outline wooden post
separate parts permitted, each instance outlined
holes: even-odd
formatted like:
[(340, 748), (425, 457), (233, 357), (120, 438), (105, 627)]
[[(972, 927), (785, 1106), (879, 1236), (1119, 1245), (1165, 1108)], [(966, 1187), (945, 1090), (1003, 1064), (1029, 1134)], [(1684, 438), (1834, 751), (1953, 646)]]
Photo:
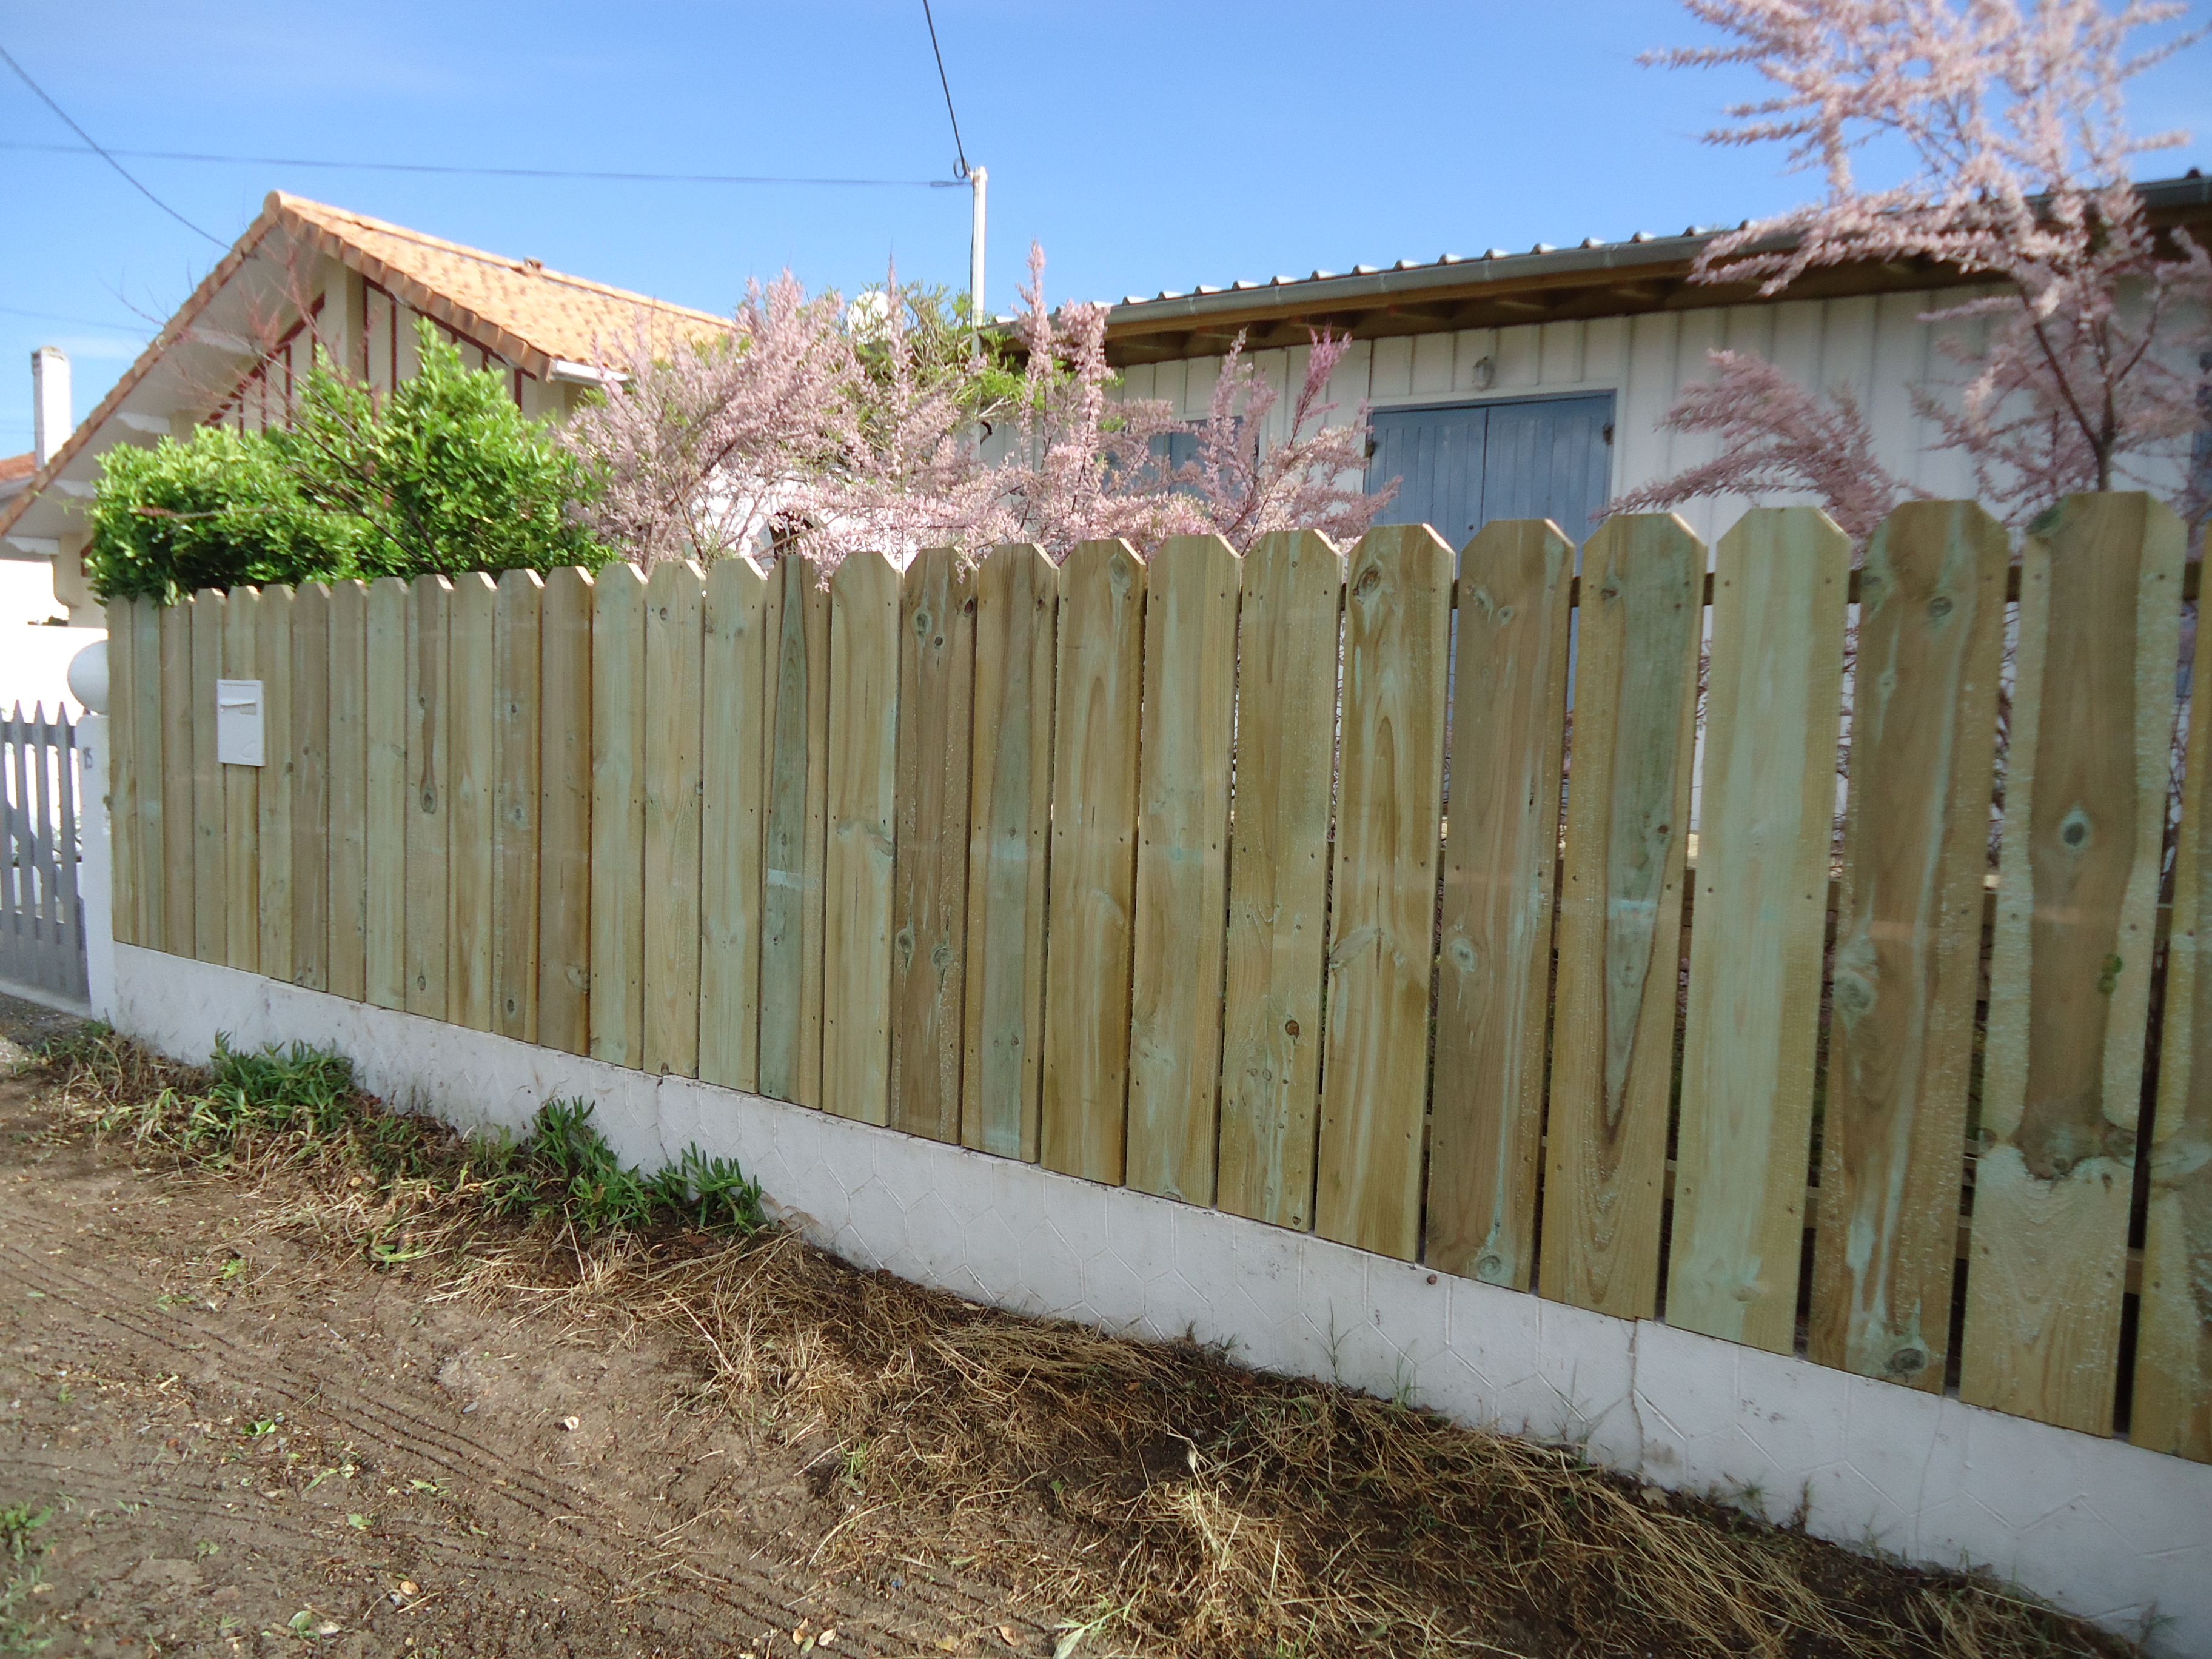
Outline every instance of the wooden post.
[[(138, 943), (150, 949), (176, 951), (167, 934), (168, 894), (173, 883), (191, 878), (173, 867), (168, 848), (167, 795), (171, 787), (163, 757), (169, 716), (163, 674), (163, 618), (174, 606), (157, 610), (149, 600), (133, 608), (131, 637), (126, 646), (133, 657), (132, 685), (137, 709), (131, 734), (132, 769), (137, 779)], [(189, 756), (177, 761), (183, 778), (190, 779)]]
[(879, 1125), (890, 1121), (894, 818), (900, 707), (900, 574), (880, 552), (860, 552), (845, 557), (831, 577), (828, 772), (822, 1106), (833, 1114)]
[(1327, 900), (1344, 559), (1323, 535), (1310, 532), (1266, 535), (1248, 554), (1242, 574), (1236, 796), (1230, 874), (1217, 1204), (1232, 1213), (1297, 1229), (1311, 1222), (1317, 1125)]
[(538, 1042), (573, 1054), (586, 1054), (590, 1047), (593, 686), (592, 627), (595, 586), (591, 575), (571, 567), (549, 571), (540, 605), (540, 797), (538, 882)]
[(891, 966), (892, 1035), (890, 1121), (901, 1129), (951, 1143), (961, 1139), (965, 990), (968, 965), (968, 890), (977, 604), (973, 575), (951, 548), (920, 552), (904, 574), (894, 617), (898, 667), (896, 794), (896, 842)]
[(410, 589), (398, 577), (383, 577), (368, 586), (365, 604), (365, 773), (367, 791), (365, 867), (366, 921), (363, 961), (368, 1000), (377, 1006), (404, 1010), (408, 1004), (407, 947), (409, 840), (418, 811), (410, 791), (409, 770), (410, 734), (416, 725), (410, 686)]
[(1810, 1340), (1815, 1361), (1937, 1392), (1945, 1377), (1979, 957), (2009, 542), (2003, 527), (1971, 502), (1910, 502), (1894, 511), (1868, 546), (1863, 571), (1843, 876), (1837, 927)]
[[(140, 908), (142, 888), (137, 848), (140, 828), (138, 802), (139, 774), (136, 765), (136, 736), (142, 716), (137, 683), (136, 639), (138, 612), (151, 604), (125, 597), (107, 603), (110, 726), (108, 737), (107, 786), (111, 851), (110, 884), (112, 937), (119, 943), (145, 945)], [(99, 790), (99, 780), (87, 775), (88, 794)]]
[(258, 971), (279, 981), (292, 982), (295, 975), (293, 945), (296, 882), (293, 871), (297, 711), (292, 656), (294, 591), (286, 586), (269, 586), (259, 593), (256, 647), (260, 678), (264, 684), (264, 761), (258, 782)]
[(1410, 1261), (1418, 1250), (1434, 927), (1436, 916), (1454, 554), (1426, 526), (1378, 527), (1364, 536), (1351, 556), (1346, 606), (1340, 790), (1335, 853), (1316, 1212), (1316, 1231), (1338, 1242)]
[(653, 572), (646, 591), (643, 794), (644, 913), (643, 1066), (647, 1071), (695, 1076), (699, 1048), (701, 891), (700, 841), (703, 577), (696, 564), (665, 560)]
[(1830, 854), (1836, 803), (1843, 643), (1851, 550), (1849, 538), (1816, 508), (1752, 508), (1721, 541), (1716, 573), (1703, 798), (1667, 1310), (1668, 1323), (1786, 1354), (1792, 1352), (1804, 1229)]
[(616, 562), (596, 573), (592, 631), (592, 838), (590, 857), (590, 1053), (594, 1058), (633, 1068), (643, 1065), (644, 865), (642, 769), (646, 760), (643, 702), (645, 579), (630, 565)]
[(1218, 535), (1168, 538), (1147, 568), (1131, 1018), (1127, 1181), (1137, 1189), (1207, 1206), (1213, 1202), (1221, 1054), (1231, 750), (1236, 708), (1237, 615), (1242, 562)]
[(334, 584), (329, 597), (329, 899), (328, 989), (334, 994), (361, 1001), (369, 1000), (366, 943), (370, 927), (368, 881), (370, 814), (368, 652), (368, 587), (359, 580)]
[(992, 550), (975, 575), (975, 659), (970, 758), (961, 1143), (996, 1155), (1036, 1160), (1042, 1056), (1047, 855), (1050, 827), (1058, 573), (1039, 547), (1009, 544)]
[(1054, 1170), (1117, 1185), (1122, 1181), (1125, 1151), (1130, 982), (1146, 566), (1131, 546), (1116, 539), (1083, 542), (1069, 553), (1060, 571), (1060, 659), (1056, 696), (1053, 823), (1040, 1160)]
[(536, 572), (510, 569), (498, 578), (495, 634), (497, 779), (494, 812), (492, 952), (493, 1029), (502, 1035), (531, 1043), (538, 1041), (539, 825), (541, 788), (540, 673), (543, 581)]
[(449, 853), (447, 1020), (478, 1031), (493, 1030), (493, 977), (495, 801), (498, 778), (497, 719), (496, 589), (486, 572), (469, 570), (452, 578), (448, 640)]
[[(166, 876), (164, 950), (180, 956), (198, 957), (200, 910), (198, 890), (202, 840), (198, 819), (203, 775), (198, 744), (203, 725), (198, 702), (201, 685), (195, 650), (198, 636), (209, 624), (202, 621), (197, 597), (165, 606), (161, 615), (161, 781)], [(211, 676), (206, 727), (212, 744)]]
[[(261, 768), (220, 763), (222, 832), (221, 859), (223, 869), (225, 959), (229, 966), (248, 972), (258, 971), (259, 939), (258, 857), (258, 799)], [(233, 679), (261, 679), (258, 661), (258, 592), (240, 586), (230, 592), (224, 607), (221, 647), (222, 677)], [(264, 684), (264, 756), (267, 707)]]
[(406, 758), (408, 792), (404, 851), (404, 1011), (443, 1021), (448, 1018), (449, 859), (452, 804), (449, 796), (451, 715), (449, 638), (451, 586), (441, 575), (418, 576), (409, 588), (406, 617)]
[(788, 554), (780, 560), (770, 583), (764, 623), (768, 653), (763, 721), (765, 771), (759, 1089), (763, 1094), (810, 1106), (821, 1105), (830, 633), (828, 592), (811, 562)]
[(719, 560), (708, 573), (705, 597), (702, 693), (700, 1078), (744, 1091), (757, 1087), (759, 1062), (764, 765), (762, 720), (767, 694), (766, 605), (769, 579), (749, 557)]
[(2025, 544), (1997, 908), (1990, 971), (1990, 1013), (1961, 1375), (1963, 1400), (2095, 1434), (2111, 1432), (2172, 726), (2185, 531), (2170, 508), (2141, 493), (2068, 496)]
[(1583, 548), (1574, 739), (1557, 931), (1559, 962), (1539, 1290), (1547, 1297), (1626, 1318), (1650, 1318), (1657, 1304), (1660, 1232), (1680, 957), (1682, 885), (1690, 804), (1705, 549), (1677, 516), (1656, 514), (1609, 517)]
[(1548, 520), (1492, 523), (1462, 553), (1443, 903), (1425, 1261), (1443, 1271), (1524, 1291), (1531, 1285), (1552, 977), (1554, 867), (1559, 855), (1573, 548)]
[(307, 583), (300, 588), (292, 604), (290, 650), (294, 768), (292, 779), (290, 945), (294, 981), (310, 989), (329, 990), (331, 862), (330, 796), (331, 587), (322, 583)]

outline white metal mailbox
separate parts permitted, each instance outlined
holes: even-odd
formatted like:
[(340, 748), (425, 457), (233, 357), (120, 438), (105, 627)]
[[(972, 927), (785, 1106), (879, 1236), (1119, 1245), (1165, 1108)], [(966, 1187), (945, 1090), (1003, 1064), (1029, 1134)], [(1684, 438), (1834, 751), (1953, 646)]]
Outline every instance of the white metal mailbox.
[(220, 764), (261, 767), (265, 763), (263, 684), (259, 679), (218, 679), (216, 684), (216, 758)]

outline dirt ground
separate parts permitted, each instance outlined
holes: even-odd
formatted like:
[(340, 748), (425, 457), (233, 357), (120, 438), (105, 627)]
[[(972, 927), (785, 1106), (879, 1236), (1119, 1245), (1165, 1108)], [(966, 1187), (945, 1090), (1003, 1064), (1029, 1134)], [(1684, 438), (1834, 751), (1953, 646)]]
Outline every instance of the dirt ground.
[[(1908, 1570), (1583, 1466), (1571, 1450), (1499, 1438), (1322, 1383), (1249, 1372), (1193, 1344), (1139, 1343), (989, 1310), (836, 1262), (786, 1235), (614, 1234), (586, 1244), (571, 1222), (492, 1219), (465, 1182), (469, 1143), (349, 1094), (351, 1128), (180, 1167), (173, 1141), (86, 1139), (88, 1087), (108, 1126), (208, 1108), (215, 1079), (110, 1041), (79, 1045), (69, 1094), (26, 1051), (71, 1024), (0, 997), (0, 1654), (392, 1656), (394, 1659), (618, 1655), (829, 1659), (838, 1654), (1099, 1659), (1120, 1650), (1181, 1659), (1330, 1659), (1340, 1652), (1628, 1659), (1695, 1653), (1791, 1659), (2118, 1659), (2132, 1649), (1979, 1579)], [(359, 1133), (446, 1163), (409, 1188), (360, 1151)]]
[[(851, 1503), (805, 1467), (804, 1452), (744, 1431), (722, 1409), (687, 1407), (698, 1372), (637, 1334), (487, 1315), (369, 1264), (261, 1234), (234, 1249), (254, 1199), (209, 1178), (134, 1169), (120, 1154), (50, 1144), (35, 1077), (0, 1079), (0, 1507), (49, 1512), (23, 1565), (0, 1553), (0, 1583), (16, 1573), (14, 1608), (0, 1612), (0, 1653), (230, 1656), (319, 1650), (343, 1656), (792, 1655), (817, 1646), (863, 1653), (1051, 1652), (1058, 1613), (926, 1555), (893, 1558), (833, 1580), (809, 1563)], [(0, 998), (1, 1070), (13, 1073), (54, 1018)]]

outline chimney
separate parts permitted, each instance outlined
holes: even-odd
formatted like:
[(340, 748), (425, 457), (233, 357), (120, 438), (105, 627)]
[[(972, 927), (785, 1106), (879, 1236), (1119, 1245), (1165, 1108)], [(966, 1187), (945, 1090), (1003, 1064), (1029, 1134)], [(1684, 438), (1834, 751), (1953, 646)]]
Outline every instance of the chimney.
[(58, 348), (44, 345), (31, 354), (34, 411), (34, 465), (43, 470), (54, 453), (68, 438), (74, 426), (69, 358)]

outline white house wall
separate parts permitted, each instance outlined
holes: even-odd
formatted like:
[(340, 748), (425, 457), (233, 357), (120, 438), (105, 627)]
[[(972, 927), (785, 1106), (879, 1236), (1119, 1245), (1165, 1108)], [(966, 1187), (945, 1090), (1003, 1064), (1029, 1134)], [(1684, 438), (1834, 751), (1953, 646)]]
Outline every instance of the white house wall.
[[(1443, 401), (1609, 392), (1616, 395), (1612, 491), (1615, 496), (1715, 458), (1715, 437), (1669, 432), (1662, 424), (1685, 386), (1708, 374), (1707, 351), (1728, 348), (1766, 357), (1805, 383), (1848, 389), (1874, 426), (1877, 459), (1902, 478), (1940, 497), (1973, 495), (1972, 467), (1960, 454), (1932, 447), (1939, 434), (1911, 409), (1908, 388), (1916, 382), (1956, 383), (1960, 371), (1936, 349), (1939, 329), (1918, 320), (1923, 312), (1959, 301), (1959, 289), (1733, 307), (1355, 341), (1337, 368), (1329, 391), (1341, 421), (1364, 403), (1378, 409)], [(1204, 416), (1222, 360), (1208, 357), (1128, 368), (1122, 395), (1169, 399), (1186, 418)], [(1268, 423), (1268, 438), (1280, 440), (1293, 396), (1305, 373), (1306, 347), (1254, 353), (1253, 363), (1282, 393)], [(1680, 511), (1702, 537), (1716, 540), (1750, 503), (1742, 497), (1725, 497), (1690, 503)], [(1487, 358), (1495, 370), (1491, 386), (1479, 386), (1477, 366)]]

